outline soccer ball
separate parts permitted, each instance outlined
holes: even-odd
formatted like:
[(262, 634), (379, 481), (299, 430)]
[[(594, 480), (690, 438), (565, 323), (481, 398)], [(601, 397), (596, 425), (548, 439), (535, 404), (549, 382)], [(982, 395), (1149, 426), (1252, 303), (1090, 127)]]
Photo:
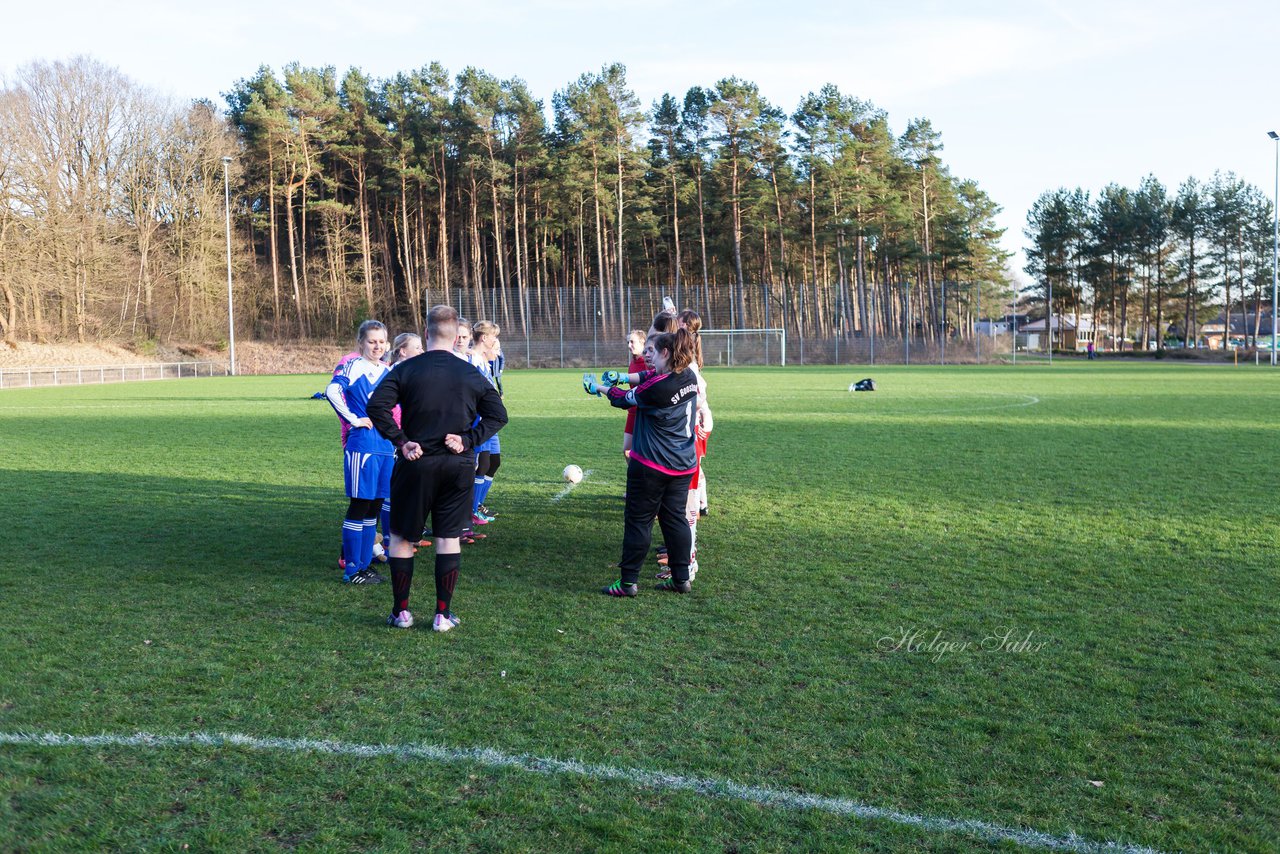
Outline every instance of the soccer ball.
[(578, 465), (568, 465), (563, 471), (563, 479), (567, 482), (573, 484), (579, 483), (583, 478), (583, 471)]

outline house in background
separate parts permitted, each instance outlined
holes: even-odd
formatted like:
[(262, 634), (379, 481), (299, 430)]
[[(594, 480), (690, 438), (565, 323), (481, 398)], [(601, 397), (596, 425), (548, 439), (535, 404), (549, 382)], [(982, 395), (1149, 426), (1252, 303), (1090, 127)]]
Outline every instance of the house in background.
[(1226, 318), (1222, 312), (1212, 320), (1199, 324), (1199, 342), (1210, 349), (1216, 350), (1226, 348), (1233, 349), (1245, 346), (1246, 342), (1254, 336), (1256, 322), (1257, 334), (1260, 339), (1259, 344), (1269, 351), (1273, 320), (1270, 308), (1265, 307), (1260, 318), (1253, 312), (1232, 312), (1230, 316), (1230, 334), (1226, 336)]
[(1001, 318), (984, 318), (975, 322), (974, 327), (975, 334), (989, 337), (993, 337), (997, 335), (1008, 334), (1014, 331), (1015, 327), (1019, 330), (1029, 321), (1029, 314), (1008, 314)]
[[(1081, 352), (1087, 349), (1088, 343), (1094, 340), (1095, 332), (1092, 316), (1088, 314), (1081, 314), (1078, 325), (1074, 316), (1053, 315), (1051, 331), (1052, 348), (1056, 350), (1069, 350)], [(1018, 327), (1017, 347), (1028, 350), (1045, 349), (1046, 327), (1046, 319), (1039, 319)]]

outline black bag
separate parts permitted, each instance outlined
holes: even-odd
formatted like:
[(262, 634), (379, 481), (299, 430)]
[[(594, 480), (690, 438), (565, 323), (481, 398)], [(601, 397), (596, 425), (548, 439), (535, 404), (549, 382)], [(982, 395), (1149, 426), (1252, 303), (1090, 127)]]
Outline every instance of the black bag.
[(853, 391), (876, 391), (876, 385), (873, 379), (865, 378), (855, 383), (853, 387)]

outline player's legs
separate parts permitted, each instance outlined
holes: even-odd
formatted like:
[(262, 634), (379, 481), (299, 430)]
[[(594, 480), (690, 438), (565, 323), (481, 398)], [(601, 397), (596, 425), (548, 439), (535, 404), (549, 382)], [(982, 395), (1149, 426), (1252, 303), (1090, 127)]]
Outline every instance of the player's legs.
[(414, 546), (425, 521), (424, 488), (421, 461), (409, 461), (401, 459), (394, 468), (390, 482), (391, 514), (391, 536), (389, 565), (392, 583), (393, 604), (388, 624), (406, 629), (414, 623), (408, 607), (414, 566)]
[(483, 448), (477, 451), (475, 473), (473, 483), (472, 505), (471, 510), (472, 514), (471, 523), (475, 525), (488, 524), (488, 519), (480, 516), (478, 512), (482, 499), (490, 462), (490, 452)]
[(368, 568), (372, 558), (372, 542), (366, 542), (366, 520), (376, 517), (376, 507), (372, 505), (371, 499), (380, 499), (376, 492), (379, 486), (380, 470), (374, 459), (375, 455), (351, 451), (344, 451), (344, 478), (349, 504), (342, 526), (344, 583), (379, 583), (384, 579)]
[(486, 524), (496, 518), (488, 510), (486, 502), (497, 470), (501, 463), (501, 450), (499, 437), (494, 435), (478, 449), (476, 478), (474, 486), (475, 491), (472, 510), (473, 524)]
[(462, 454), (449, 457), (435, 457), (432, 466), (433, 470), (431, 503), (432, 529), (436, 534), (435, 547), (436, 615), (432, 626), (437, 631), (449, 631), (461, 622), (451, 611), (451, 602), (460, 570), (460, 539), (468, 518), (473, 498), (473, 462), (469, 455)]
[(376, 507), (380, 505), (381, 499), (373, 499), (354, 497), (349, 500), (348, 509), (343, 522), (344, 572), (344, 581), (359, 583), (378, 583), (382, 578), (369, 570), (369, 565), (372, 559), (372, 539), (367, 532), (371, 518), (376, 518)]
[(686, 496), (684, 511), (690, 534), (690, 579), (697, 575), (697, 526), (699, 518), (699, 497), (697, 488), (690, 488)]
[(626, 584), (636, 584), (651, 542), (653, 520), (658, 512), (662, 498), (665, 476), (635, 460), (628, 463), (627, 498), (624, 513), (624, 533), (622, 555), (619, 565), (621, 583)]
[[(494, 514), (490, 513), (487, 504), (487, 499), (491, 489), (498, 470), (501, 464), (501, 454), (500, 449), (491, 451), (488, 471), (486, 477), (482, 495), (479, 504), (481, 512), (492, 521)], [(497, 447), (495, 436), (495, 447)]]
[[(344, 521), (344, 556), (346, 560), (345, 572), (347, 580), (356, 581), (355, 573), (364, 573), (362, 579), (366, 582), (379, 582), (383, 579), (369, 569), (373, 556), (373, 547), (376, 541), (376, 524), (383, 501), (388, 492), (393, 459), (390, 455), (373, 454), (348, 451), (346, 455), (346, 469), (348, 493), (351, 499), (347, 517)], [(361, 514), (357, 518), (351, 514)]]
[(685, 510), (690, 492), (690, 474), (676, 477), (663, 476), (658, 513), (658, 519), (668, 550), (668, 565), (673, 583), (688, 583), (692, 540), (690, 527), (687, 520)]

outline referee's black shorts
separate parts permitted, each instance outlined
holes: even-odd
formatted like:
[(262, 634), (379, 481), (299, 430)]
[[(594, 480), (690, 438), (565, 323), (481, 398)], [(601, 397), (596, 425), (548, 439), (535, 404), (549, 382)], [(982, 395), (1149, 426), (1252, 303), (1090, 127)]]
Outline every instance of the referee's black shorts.
[(413, 462), (397, 456), (391, 479), (390, 527), (393, 534), (416, 542), (422, 534), (427, 515), (431, 515), (431, 532), (436, 537), (448, 538), (459, 537), (469, 523), (472, 507), (476, 458), (474, 452), (467, 451), (460, 454), (422, 456)]

